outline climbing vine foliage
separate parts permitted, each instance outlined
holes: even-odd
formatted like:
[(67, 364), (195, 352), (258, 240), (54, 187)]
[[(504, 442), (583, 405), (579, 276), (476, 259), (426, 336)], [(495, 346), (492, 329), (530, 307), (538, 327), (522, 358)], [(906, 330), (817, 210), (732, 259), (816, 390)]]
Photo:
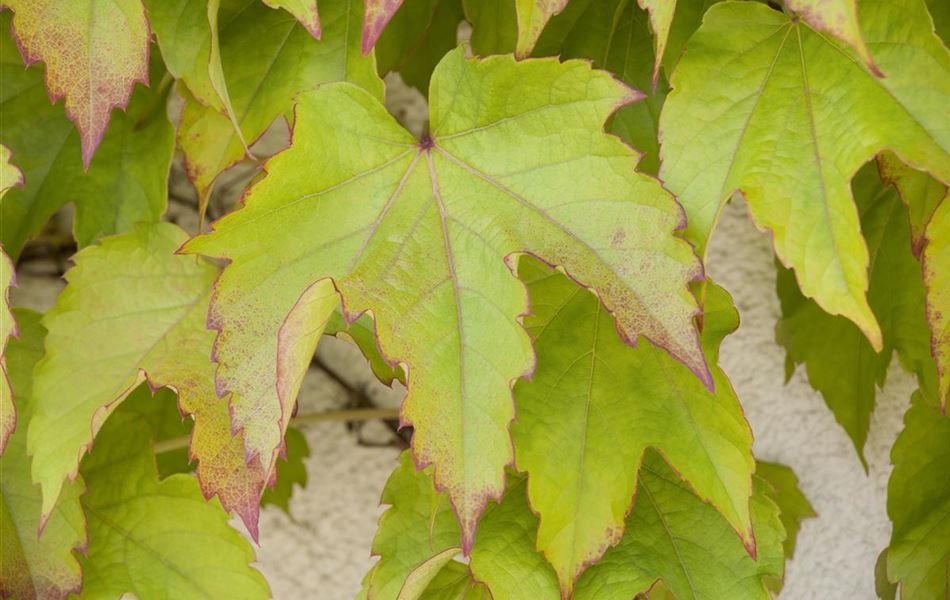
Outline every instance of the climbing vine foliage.
[[(802, 520), (816, 516), (790, 468), (752, 456), (753, 433), (718, 354), (741, 317), (726, 290), (712, 281), (709, 251), (725, 203), (741, 199), (774, 248), (781, 315), (774, 331), (791, 373), (800, 366), (851, 439), (861, 462), (876, 397), (894, 357), (919, 383), (893, 448), (887, 507), (894, 533), (878, 564), (876, 589), (885, 598), (932, 600), (950, 595), (950, 97), (950, 3), (941, 0), (1, 0), (0, 55), (0, 598), (268, 598), (271, 589), (253, 564), (261, 505), (288, 509), (290, 494), (307, 482), (297, 396), (320, 339), (330, 334), (354, 341), (384, 384), (402, 381), (407, 391), (397, 419), (409, 442), (384, 488), (372, 570), (352, 590), (365, 600), (759, 599), (779, 594)], [(45, 315), (17, 305), (18, 277), (70, 215), (72, 254), (62, 290)], [(184, 222), (169, 210), (169, 174), (183, 174), (197, 218)], [(385, 102), (393, 89), (425, 101), (426, 123), (419, 127)], [(277, 152), (260, 138), (283, 127), (288, 134)]]

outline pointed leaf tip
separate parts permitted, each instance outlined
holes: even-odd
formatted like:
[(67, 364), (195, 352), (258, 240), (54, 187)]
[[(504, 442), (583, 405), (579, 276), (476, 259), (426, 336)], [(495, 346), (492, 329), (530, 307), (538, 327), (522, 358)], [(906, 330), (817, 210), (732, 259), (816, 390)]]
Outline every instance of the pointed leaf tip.
[(385, 28), (402, 4), (404, 0), (366, 0), (365, 7), (364, 22), (362, 32), (362, 44), (361, 49), (364, 56), (369, 54), (372, 50)]

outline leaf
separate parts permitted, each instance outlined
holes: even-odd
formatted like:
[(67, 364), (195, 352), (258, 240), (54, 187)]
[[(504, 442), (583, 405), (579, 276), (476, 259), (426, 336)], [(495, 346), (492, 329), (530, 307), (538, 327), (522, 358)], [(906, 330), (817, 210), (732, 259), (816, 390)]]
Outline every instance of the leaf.
[[(538, 364), (531, 381), (519, 381), (515, 388), (517, 421), (512, 425), (518, 468), (528, 473), (528, 494), (533, 511), (540, 516), (537, 545), (557, 571), (563, 597), (569, 597), (580, 574), (623, 538), (625, 520), (633, 501), (640, 463), (647, 447), (656, 448), (693, 487), (697, 494), (719, 510), (753, 553), (755, 545), (749, 511), (752, 472), (756, 469), (751, 453), (752, 435), (727, 376), (716, 367), (713, 372), (717, 394), (711, 394), (691, 373), (662, 350), (645, 341), (634, 350), (617, 337), (614, 321), (593, 295), (577, 287), (564, 276), (523, 260), (519, 274), (529, 285), (533, 315), (524, 320), (537, 354)], [(706, 302), (702, 340), (708, 364), (716, 365), (720, 341), (738, 326), (738, 316), (726, 291), (710, 285)]]
[(271, 597), (266, 581), (250, 564), (256, 559), (247, 541), (227, 524), (227, 516), (216, 502), (209, 503), (203, 498), (197, 482), (191, 475), (176, 474), (159, 482), (148, 425), (124, 406), (109, 418), (98, 435), (95, 452), (83, 459), (82, 475), (90, 491), (81, 499), (89, 526), (89, 547), (82, 561), (84, 579), (82, 598), (115, 598), (130, 592), (141, 598), (223, 598), (246, 599)]
[(42, 60), (47, 66), (46, 84), (50, 101), (54, 103), (65, 97), (65, 111), (70, 121), (74, 122), (80, 134), (83, 164), (88, 170), (93, 156), (107, 129), (113, 107), (126, 108), (136, 81), (148, 86), (149, 27), (141, 0), (78, 0), (66, 3), (55, 0), (4, 0), (2, 5), (14, 11), (13, 27), (23, 59), (27, 66)]
[(768, 496), (767, 485), (756, 478), (751, 503), (752, 516), (757, 544), (757, 560), (751, 559), (731, 529), (718, 515), (713, 508), (696, 498), (670, 468), (651, 451), (644, 460), (636, 502), (627, 522), (627, 534), (618, 546), (609, 550), (601, 562), (587, 570), (578, 583), (576, 600), (626, 600), (646, 590), (658, 577), (675, 597), (681, 600), (700, 598), (770, 598), (765, 582), (782, 578), (784, 567), (782, 541), (785, 536), (776, 506)]
[(11, 436), (16, 428), (17, 421), (16, 410), (11, 383), (8, 375), (7, 354), (6, 350), (11, 337), (17, 335), (18, 328), (10, 303), (11, 288), (16, 285), (16, 277), (14, 264), (0, 246), (0, 455), (2, 455)]
[(413, 571), (434, 557), (448, 550), (457, 549), (459, 534), (458, 524), (445, 497), (435, 490), (430, 469), (426, 471), (416, 471), (410, 452), (403, 452), (400, 456), (398, 466), (387, 482), (382, 495), (381, 503), (391, 505), (380, 519), (378, 530), (373, 542), (372, 553), (381, 557), (364, 582), (368, 600), (393, 600), (397, 598), (404, 583)]
[(549, 20), (555, 15), (564, 10), (569, 0), (515, 0), (518, 31), (515, 53), (520, 59), (529, 56), (542, 31)]
[(654, 86), (659, 78), (659, 72), (665, 52), (677, 5), (677, 0), (638, 0), (639, 7), (649, 12), (649, 19), (651, 28), (655, 34), (653, 80)]
[(950, 307), (950, 275), (947, 268), (950, 263), (950, 196), (946, 196), (934, 214), (926, 231), (926, 241), (922, 258), (924, 283), (926, 287), (927, 316), (932, 334), (931, 343), (932, 354), (939, 374), (939, 397), (941, 408), (945, 410), (950, 394)]
[(890, 546), (887, 555), (887, 576), (890, 581), (900, 583), (902, 600), (927, 599), (945, 597), (950, 591), (947, 574), (950, 567), (950, 430), (950, 420), (940, 412), (935, 403), (916, 391), (904, 420), (905, 427), (892, 448), (891, 459), (894, 466), (888, 485), (887, 510), (893, 524)]
[(379, 349), (375, 332), (375, 325), (371, 316), (366, 313), (348, 325), (340, 312), (334, 312), (325, 328), (324, 333), (353, 343), (362, 353), (369, 362), (373, 374), (385, 385), (391, 385), (394, 380), (398, 380), (405, 385), (406, 380), (402, 368), (398, 365), (390, 365)]
[(892, 355), (896, 351), (905, 369), (917, 375), (922, 386), (935, 387), (936, 375), (930, 355), (929, 338), (924, 312), (924, 292), (920, 276), (920, 266), (912, 254), (907, 215), (895, 190), (882, 184), (872, 163), (858, 172), (852, 184), (854, 197), (860, 214), (861, 228), (867, 241), (872, 259), (869, 266), (870, 288), (867, 298), (883, 330), (883, 351), (877, 354), (857, 327), (845, 318), (830, 315), (801, 295), (790, 271), (780, 268), (777, 280), (777, 288), (782, 307), (782, 318), (776, 326), (776, 340), (787, 349), (786, 372), (790, 376), (797, 364), (805, 363), (809, 382), (822, 396), (850, 437), (863, 463), (863, 451), (875, 402), (875, 386), (883, 386)]
[(447, 564), (435, 577), (420, 597), (420, 600), (493, 600), (485, 585), (475, 582), (472, 578), (468, 566), (458, 562), (454, 561)]
[(308, 481), (307, 470), (303, 460), (310, 456), (310, 450), (305, 437), (298, 429), (289, 426), (285, 434), (285, 448), (283, 452), (283, 462), (277, 462), (277, 476), (274, 486), (264, 490), (261, 500), (261, 506), (275, 505), (289, 515), (289, 502), (294, 490), (295, 485), (302, 489), (306, 488)]
[(538, 520), (529, 506), (526, 490), (526, 477), (512, 474), (504, 495), (499, 503), (490, 505), (485, 512), (471, 555), (470, 566), (475, 579), (486, 584), (495, 600), (530, 598), (534, 600), (556, 600), (561, 598), (556, 574), (543, 555), (535, 550), (534, 540), (537, 536)]
[[(193, 239), (184, 249), (230, 261), (217, 284), (210, 322), (220, 333), (215, 349), (218, 385), (240, 397), (232, 404), (233, 426), (245, 429), (249, 453), (267, 463), (280, 441), (274, 421), (259, 418), (278, 404), (272, 372), (250, 372), (246, 365), (249, 355), (274, 356), (290, 347), (274, 342), (288, 312), (309, 286), (331, 279), (343, 297), (348, 321), (372, 309), (380, 348), (391, 363), (406, 363), (413, 374), (401, 418), (414, 427), (413, 450), (419, 465), (434, 464), (437, 487), (447, 489), (463, 528), (463, 548), (469, 549), (479, 514), (488, 498), (501, 495), (505, 468), (513, 458), (507, 427), (513, 416), (511, 382), (531, 370), (534, 355), (518, 317), (528, 311), (525, 293), (505, 262), (516, 253), (531, 252), (597, 289), (628, 341), (641, 334), (671, 351), (711, 386), (710, 376), (690, 321), (697, 308), (686, 284), (699, 276), (699, 266), (689, 247), (671, 235), (681, 219), (677, 206), (655, 180), (634, 172), (635, 153), (601, 128), (610, 111), (633, 98), (629, 90), (585, 63), (550, 60), (515, 62), (510, 56), (468, 61), (459, 49), (448, 55), (434, 72), (430, 93), (431, 137), (418, 144), (368, 92), (349, 84), (327, 85), (299, 97), (292, 148), (268, 162), (268, 175), (247, 195), (245, 208), (217, 222), (214, 233)], [(282, 258), (264, 263), (255, 259), (263, 254)]]
[[(84, 490), (81, 481), (69, 486), (40, 532), (41, 490), (30, 481), (30, 461), (26, 449), (26, 427), (20, 427), (9, 440), (6, 450), (0, 458), (0, 535), (0, 598), (16, 597), (22, 600), (45, 599), (64, 599), (71, 593), (78, 593), (82, 584), (80, 566), (72, 550), (84, 549), (86, 542), (85, 524), (79, 499)], [(42, 355), (44, 331), (38, 313), (16, 308), (15, 315), (20, 327), (19, 339), (10, 340), (6, 355), (18, 410), (23, 423), (29, 420), (30, 407), (27, 403), (30, 393), (32, 368)]]
[(10, 161), (12, 154), (11, 150), (5, 146), (0, 145), (0, 200), (8, 190), (14, 187), (21, 187), (23, 184), (23, 175), (19, 168)]
[(242, 435), (232, 436), (227, 399), (218, 399), (213, 386), (214, 365), (210, 362), (213, 334), (205, 329), (211, 285), (219, 270), (205, 261), (172, 254), (188, 236), (170, 223), (138, 227), (133, 233), (105, 239), (101, 245), (82, 250), (75, 258), (76, 266), (66, 274), (68, 285), (43, 321), (49, 331), (46, 356), (37, 367), (34, 391), (34, 418), (30, 425), (29, 444), (34, 457), (33, 478), (43, 486), (45, 515), (55, 502), (64, 477), (74, 477), (80, 460), (108, 415), (144, 380), (153, 388), (168, 386), (178, 391), (181, 411), (196, 418), (190, 454), (199, 461), (197, 473), (207, 496), (217, 494), (227, 509), (239, 513), (252, 534), (256, 536), (260, 494), (269, 477), (269, 467), (253, 461), (246, 462)]
[(366, 0), (361, 42), (361, 49), (364, 56), (368, 54), (376, 44), (387, 25), (402, 5), (403, 0)]
[(876, 76), (884, 76), (877, 69), (862, 34), (858, 16), (858, 0), (786, 0), (786, 5), (815, 30), (834, 36), (852, 47), (861, 59)]
[(811, 504), (799, 487), (798, 477), (792, 469), (787, 466), (781, 464), (762, 461), (757, 461), (756, 475), (771, 486), (768, 495), (780, 509), (780, 518), (786, 534), (784, 542), (784, 556), (788, 559), (793, 558), (799, 529), (802, 521), (818, 516)]
[(322, 28), (320, 16), (318, 10), (318, 0), (264, 0), (264, 3), (273, 8), (282, 8), (290, 12), (309, 33), (315, 39), (320, 40), (322, 36)]
[[(845, 48), (800, 22), (758, 3), (724, 2), (711, 7), (672, 76), (672, 89), (660, 119), (662, 141), (660, 177), (683, 205), (688, 215), (687, 236), (703, 254), (723, 204), (736, 190), (745, 195), (754, 221), (773, 235), (775, 250), (783, 263), (793, 268), (804, 296), (814, 298), (827, 313), (844, 316), (859, 326), (876, 350), (882, 349), (881, 330), (866, 300), (868, 255), (847, 183), (858, 168), (883, 149), (891, 149), (904, 161), (935, 174), (940, 180), (950, 180), (950, 135), (944, 107), (950, 102), (950, 54), (932, 31), (923, 0), (864, 0), (861, 5), (861, 25), (875, 62), (886, 77), (876, 78)], [(920, 81), (929, 82), (928, 93), (920, 93)]]
[(566, 58), (586, 58), (592, 60), (595, 67), (607, 69), (618, 76), (623, 82), (639, 90), (653, 90), (643, 101), (625, 106), (614, 114), (608, 126), (608, 131), (617, 135), (643, 153), (638, 169), (655, 175), (659, 168), (658, 120), (668, 89), (665, 78), (660, 75), (658, 81), (653, 81), (654, 69), (652, 38), (649, 32), (646, 13), (630, 0), (613, 0), (609, 2), (591, 2), (567, 35), (562, 47), (554, 53)]
[(457, 44), (457, 28), (464, 17), (461, 0), (410, 0), (396, 13), (374, 47), (380, 74), (397, 71), (405, 83), (419, 89), (423, 94), (427, 93), (432, 72), (441, 58)]
[(472, 32), (470, 41), (473, 52), (478, 56), (514, 52), (518, 36), (517, 22), (515, 12), (515, 3), (510, 0), (463, 0), (463, 6), (466, 19), (472, 26)]
[(234, 117), (239, 127), (240, 136), (231, 121), (215, 109), (204, 106), (187, 97), (178, 134), (178, 143), (184, 153), (186, 172), (205, 202), (210, 195), (214, 180), (222, 172), (243, 159), (246, 153), (243, 140), (252, 145), (279, 116), (290, 114), (295, 95), (328, 82), (346, 80), (363, 86), (379, 97), (383, 98), (383, 85), (377, 74), (373, 58), (360, 56), (358, 33), (361, 21), (360, 0), (321, 0), (322, 41), (317, 41), (287, 13), (268, 9), (257, 0), (223, 0), (218, 14), (220, 58)]
[[(0, 102), (0, 118), (3, 122), (3, 142), (10, 147), (23, 174), (25, 185), (8, 191), (0, 201), (0, 238), (6, 251), (15, 259), (28, 239), (39, 231), (50, 215), (69, 202), (75, 203), (74, 234), (80, 246), (88, 245), (101, 236), (128, 230), (136, 223), (155, 221), (164, 213), (167, 201), (167, 179), (174, 149), (174, 134), (165, 112), (166, 90), (137, 87), (126, 113), (117, 113), (86, 173), (81, 169), (79, 137), (58, 107), (49, 104), (43, 86), (42, 70), (38, 68), (24, 70), (11, 36), (0, 34), (0, 87), (4, 92)], [(161, 60), (153, 61), (153, 79), (161, 79)], [(9, 13), (0, 14), (0, 27), (9, 26)]]
[(912, 244), (915, 256), (919, 257), (924, 244), (925, 230), (941, 200), (947, 195), (947, 187), (923, 172), (915, 170), (901, 162), (893, 153), (885, 152), (878, 156), (877, 163), (882, 181), (895, 186), (902, 201), (909, 210)]

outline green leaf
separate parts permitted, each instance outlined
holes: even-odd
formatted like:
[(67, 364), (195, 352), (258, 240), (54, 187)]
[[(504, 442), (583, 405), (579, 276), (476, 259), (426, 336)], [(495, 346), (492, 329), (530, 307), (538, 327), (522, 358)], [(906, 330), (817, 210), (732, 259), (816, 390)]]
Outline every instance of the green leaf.
[(648, 94), (644, 101), (625, 106), (614, 114), (608, 126), (608, 131), (617, 135), (644, 154), (637, 169), (654, 175), (659, 169), (658, 121), (668, 88), (665, 78), (658, 74), (658, 81), (654, 82), (653, 39), (649, 31), (647, 14), (631, 0), (612, 0), (607, 2), (591, 2), (569, 33), (558, 53), (564, 58), (586, 58), (592, 60), (595, 67), (607, 69), (616, 75), (625, 83)]
[(380, 351), (376, 338), (375, 325), (371, 316), (366, 313), (348, 325), (343, 315), (339, 312), (334, 312), (325, 328), (324, 333), (353, 343), (362, 353), (369, 363), (374, 375), (384, 384), (391, 385), (395, 379), (405, 384), (406, 380), (402, 368), (398, 365), (390, 365)]
[(780, 509), (780, 518), (786, 533), (784, 544), (784, 554), (787, 559), (791, 559), (794, 555), (798, 532), (802, 521), (818, 516), (811, 504), (798, 485), (798, 477), (792, 469), (782, 464), (757, 461), (756, 475), (771, 486), (768, 495)]
[(655, 34), (654, 53), (655, 57), (652, 76), (655, 83), (658, 79), (660, 67), (662, 63), (675, 14), (677, 6), (677, 0), (638, 0), (639, 6), (649, 13), (650, 26)]
[(242, 434), (232, 436), (227, 399), (218, 399), (213, 384), (214, 367), (210, 359), (214, 334), (204, 329), (212, 283), (219, 270), (204, 260), (172, 254), (188, 238), (183, 231), (169, 223), (138, 227), (129, 234), (108, 238), (99, 245), (83, 250), (75, 258), (76, 266), (66, 274), (68, 285), (43, 321), (49, 330), (46, 355), (37, 368), (34, 389), (34, 417), (30, 425), (29, 442), (34, 459), (32, 477), (44, 487), (44, 515), (56, 501), (63, 478), (75, 476), (79, 461), (108, 415), (144, 380), (154, 388), (168, 385), (178, 391), (181, 411), (196, 418), (190, 454), (199, 461), (198, 474), (206, 495), (217, 494), (228, 511), (237, 511), (255, 536), (260, 496), (269, 475), (269, 465), (246, 460)]
[[(563, 596), (569, 597), (580, 574), (623, 538), (625, 519), (632, 504), (640, 462), (647, 447), (656, 448), (693, 487), (697, 494), (717, 508), (753, 551), (755, 545), (749, 511), (752, 472), (756, 469), (751, 453), (752, 435), (726, 374), (714, 367), (716, 394), (712, 394), (685, 367), (645, 340), (632, 349), (617, 336), (614, 320), (593, 295), (570, 282), (567, 277), (523, 260), (519, 276), (528, 283), (533, 314), (524, 320), (537, 353), (538, 364), (531, 381), (519, 381), (515, 388), (517, 421), (512, 425), (518, 468), (528, 473), (528, 495), (533, 509), (540, 517), (537, 545), (557, 571)], [(709, 365), (717, 364), (720, 341), (738, 326), (738, 316), (726, 291), (710, 284), (706, 302), (702, 342)]]
[[(26, 427), (20, 427), (12, 436), (0, 460), (0, 537), (0, 597), (55, 599), (64, 599), (71, 593), (78, 593), (82, 584), (80, 566), (72, 550), (84, 549), (86, 541), (85, 523), (79, 499), (85, 488), (81, 481), (69, 485), (60, 501), (41, 527), (40, 515), (41, 497), (39, 486), (34, 486), (30, 478), (30, 461), (26, 449)], [(6, 361), (9, 368), (18, 411), (24, 424), (29, 420), (30, 407), (27, 403), (30, 393), (32, 368), (43, 354), (43, 339), (45, 331), (40, 323), (40, 314), (18, 308), (15, 313), (19, 328), (19, 339), (11, 340), (6, 351)]]
[(950, 394), (950, 308), (950, 271), (947, 267), (950, 263), (950, 196), (946, 196), (934, 214), (926, 231), (926, 241), (922, 257), (924, 282), (926, 286), (927, 317), (932, 334), (931, 347), (939, 375), (939, 396), (941, 407), (945, 410)]
[(289, 427), (285, 434), (284, 442), (285, 446), (282, 452), (282, 461), (278, 461), (276, 470), (277, 476), (273, 487), (265, 488), (261, 501), (261, 506), (275, 505), (289, 515), (289, 502), (294, 490), (295, 485), (302, 489), (306, 488), (308, 480), (307, 470), (303, 460), (310, 456), (310, 449), (302, 432), (295, 428)]
[(322, 0), (320, 6), (323, 31), (321, 42), (317, 40), (287, 12), (270, 10), (258, 0), (222, 0), (218, 16), (220, 57), (231, 105), (241, 136), (228, 118), (217, 110), (187, 97), (178, 134), (178, 142), (184, 154), (188, 176), (196, 186), (200, 198), (207, 200), (217, 175), (244, 158), (246, 152), (242, 138), (252, 145), (278, 117), (290, 115), (295, 95), (332, 81), (351, 81), (366, 88), (379, 98), (383, 97), (383, 85), (377, 74), (373, 57), (361, 57), (359, 47), (359, 31), (362, 15), (360, 0)]
[[(417, 143), (368, 92), (349, 84), (331, 84), (299, 97), (292, 148), (269, 161), (268, 174), (247, 196), (245, 207), (216, 223), (214, 233), (191, 240), (185, 251), (226, 259), (229, 263), (218, 282), (210, 318), (220, 333), (215, 351), (219, 387), (240, 397), (231, 405), (235, 427), (244, 427), (250, 456), (271, 457), (280, 440), (274, 422), (261, 420), (261, 411), (278, 403), (273, 372), (251, 373), (245, 363), (250, 352), (273, 357), (289, 347), (277, 334), (299, 297), (312, 285), (331, 280), (342, 296), (349, 321), (369, 309), (374, 313), (380, 349), (392, 363), (406, 363), (412, 375), (402, 417), (414, 427), (413, 453), (420, 464), (435, 464), (437, 487), (447, 490), (463, 526), (463, 548), (469, 548), (485, 500), (504, 491), (504, 467), (513, 460), (508, 425), (513, 416), (511, 383), (532, 368), (533, 352), (517, 317), (527, 312), (526, 294), (505, 261), (529, 251), (597, 289), (627, 340), (643, 335), (677, 356), (709, 384), (711, 379), (690, 320), (697, 308), (686, 284), (699, 276), (699, 266), (688, 245), (671, 235), (682, 215), (656, 180), (634, 172), (635, 154), (614, 137), (602, 133), (603, 122), (616, 107), (632, 99), (629, 89), (579, 61), (536, 60), (516, 63), (510, 56), (465, 60), (461, 48), (448, 55), (434, 72), (430, 93), (431, 137)], [(281, 260), (260, 262), (262, 253)]]
[(518, 32), (515, 13), (515, 3), (511, 0), (463, 0), (463, 6), (466, 19), (472, 26), (472, 32), (470, 42), (474, 53), (479, 56), (485, 56), (513, 52), (515, 48)]
[(877, 76), (882, 76), (874, 64), (873, 59), (862, 34), (858, 16), (858, 0), (785, 0), (787, 8), (794, 12), (815, 30), (834, 36), (854, 49), (857, 54)]
[[(862, 32), (884, 79), (872, 75), (851, 51), (799, 21), (758, 3), (723, 2), (711, 7), (672, 76), (672, 89), (660, 119), (662, 141), (660, 177), (683, 204), (689, 218), (686, 236), (704, 252), (722, 206), (737, 190), (746, 196), (755, 223), (771, 232), (779, 259), (793, 268), (804, 296), (814, 298), (827, 313), (844, 316), (859, 326), (876, 350), (882, 348), (881, 330), (866, 300), (868, 255), (848, 185), (855, 171), (882, 150), (891, 149), (903, 160), (935, 174), (941, 180), (950, 180), (950, 137), (945, 108), (950, 102), (950, 54), (935, 35), (922, 0), (863, 0), (860, 11)], [(920, 81), (928, 82), (927, 93), (921, 93)]]
[(53, 0), (4, 0), (2, 5), (14, 11), (13, 28), (23, 60), (28, 66), (37, 61), (46, 62), (46, 84), (50, 101), (55, 102), (65, 97), (65, 113), (80, 132), (83, 165), (88, 169), (94, 154), (107, 129), (113, 107), (126, 108), (136, 82), (149, 85), (149, 27), (141, 0), (79, 0), (68, 2)]
[(902, 600), (942, 598), (950, 594), (950, 581), (947, 574), (950, 569), (950, 419), (941, 413), (936, 404), (917, 391), (912, 399), (912, 404), (904, 419), (904, 429), (893, 446), (891, 460), (894, 466), (888, 486), (887, 510), (893, 524), (890, 546), (887, 555), (887, 576), (890, 581), (900, 583)]
[(869, 303), (882, 327), (884, 348), (877, 354), (857, 327), (847, 319), (830, 315), (800, 294), (791, 270), (779, 269), (776, 288), (782, 305), (782, 318), (776, 326), (776, 339), (787, 349), (786, 372), (790, 375), (797, 364), (805, 363), (810, 384), (821, 393), (838, 421), (850, 436), (861, 459), (875, 402), (875, 385), (883, 386), (892, 355), (896, 351), (905, 369), (917, 375), (923, 387), (935, 388), (936, 374), (930, 354), (930, 338), (924, 314), (924, 289), (921, 283), (920, 266), (912, 254), (907, 214), (895, 190), (882, 184), (873, 163), (861, 170), (852, 182), (853, 192), (860, 215), (861, 227), (871, 252)]
[(322, 36), (322, 28), (320, 16), (318, 12), (318, 4), (317, 0), (264, 0), (265, 4), (273, 8), (282, 8), (291, 13), (310, 34), (315, 39), (320, 40)]
[(10, 305), (10, 292), (16, 281), (14, 264), (0, 246), (0, 455), (2, 455), (10, 437), (13, 433), (17, 425), (16, 407), (8, 374), (8, 367), (6, 357), (6, 349), (11, 337), (17, 334), (17, 324)]
[(473, 580), (467, 565), (454, 561), (447, 564), (435, 577), (418, 600), (492, 600), (491, 594), (484, 585)]
[(915, 256), (920, 256), (924, 243), (926, 227), (931, 220), (937, 207), (947, 194), (947, 186), (934, 179), (927, 174), (905, 165), (893, 153), (885, 152), (878, 156), (877, 163), (881, 178), (886, 183), (894, 185), (902, 201), (909, 210), (912, 243)]
[(474, 578), (487, 586), (496, 600), (527, 598), (535, 600), (556, 600), (562, 597), (559, 590), (557, 575), (542, 554), (536, 551), (534, 541), (537, 536), (538, 520), (529, 505), (526, 490), (526, 478), (522, 475), (511, 474), (507, 488), (500, 502), (491, 504), (485, 512), (471, 555), (470, 566)]
[(646, 590), (658, 577), (679, 600), (726, 598), (735, 599), (758, 598), (769, 599), (766, 582), (782, 578), (784, 569), (783, 540), (785, 536), (776, 505), (769, 497), (768, 485), (756, 479), (751, 502), (752, 518), (756, 536), (757, 560), (751, 558), (726, 522), (722, 520), (712, 507), (699, 500), (656, 453), (649, 452), (641, 469), (637, 501), (627, 521), (627, 534), (618, 546), (609, 550), (601, 562), (587, 570), (578, 583), (576, 600), (626, 600)]
[(457, 549), (459, 537), (459, 527), (445, 496), (437, 492), (433, 484), (431, 469), (417, 472), (409, 451), (400, 454), (399, 465), (387, 481), (380, 503), (392, 505), (380, 519), (379, 527), (373, 542), (372, 552), (381, 558), (363, 582), (369, 600), (395, 600), (410, 574), (436, 556), (448, 550)]
[[(166, 91), (156, 83), (153, 88), (137, 87), (126, 113), (115, 113), (111, 125), (87, 171), (82, 171), (79, 137), (58, 106), (49, 105), (40, 68), (24, 69), (10, 35), (0, 35), (0, 118), (3, 122), (3, 142), (10, 147), (24, 178), (24, 186), (9, 190), (0, 201), (0, 238), (7, 252), (15, 259), (28, 239), (39, 231), (50, 215), (68, 202), (75, 203), (74, 233), (80, 246), (88, 245), (100, 236), (128, 230), (136, 223), (157, 220), (165, 210), (167, 199), (167, 180), (174, 148), (174, 134), (165, 112)], [(153, 80), (161, 79), (161, 60), (153, 62)], [(0, 27), (9, 27), (9, 14), (0, 14)]]
[(269, 598), (271, 594), (262, 575), (250, 566), (255, 554), (246, 540), (228, 525), (227, 516), (218, 503), (205, 501), (194, 476), (181, 474), (173, 475), (159, 482), (148, 425), (135, 411), (122, 407), (110, 417), (97, 438), (95, 451), (83, 460), (82, 475), (90, 491), (81, 499), (89, 526), (89, 547), (82, 561), (84, 580), (82, 599), (111, 599), (130, 592), (141, 598), (227, 598), (242, 599)]
[(12, 153), (10, 149), (0, 144), (0, 200), (10, 188), (23, 186), (23, 175), (19, 168), (11, 162)]
[(516, 56), (523, 58), (529, 56), (548, 21), (554, 16), (564, 10), (569, 0), (515, 0), (516, 13), (518, 32), (515, 50)]
[(395, 15), (375, 46), (379, 72), (383, 74), (394, 71), (399, 72), (404, 82), (418, 89), (423, 93), (427, 93), (432, 72), (442, 56), (456, 46), (458, 25), (464, 18), (461, 0), (409, 0)]

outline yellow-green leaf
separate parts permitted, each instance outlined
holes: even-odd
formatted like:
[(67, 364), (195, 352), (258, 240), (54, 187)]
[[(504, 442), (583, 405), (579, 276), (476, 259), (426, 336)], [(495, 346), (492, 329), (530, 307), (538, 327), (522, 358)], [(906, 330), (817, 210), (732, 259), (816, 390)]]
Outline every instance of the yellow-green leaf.
[(643, 335), (677, 356), (710, 386), (711, 378), (691, 321), (697, 306), (686, 284), (701, 275), (690, 246), (671, 235), (681, 222), (681, 211), (656, 180), (635, 172), (636, 153), (602, 129), (608, 114), (632, 98), (630, 90), (582, 61), (537, 60), (518, 62), (508, 56), (466, 60), (460, 48), (446, 56), (434, 73), (430, 90), (431, 136), (417, 143), (369, 92), (350, 84), (330, 84), (299, 97), (292, 148), (268, 162), (268, 176), (252, 188), (242, 209), (216, 223), (213, 233), (191, 240), (185, 250), (230, 261), (217, 284), (210, 322), (219, 332), (216, 350), (219, 388), (237, 393), (232, 409), (235, 428), (245, 428), (249, 454), (270, 462), (279, 441), (276, 409), (284, 374), (247, 369), (248, 357), (268, 356), (269, 366), (290, 347), (278, 340), (278, 331), (302, 294), (311, 286), (333, 280), (350, 320), (371, 309), (375, 317), (380, 348), (390, 361), (409, 364), (409, 392), (401, 417), (414, 426), (413, 453), (420, 464), (434, 464), (437, 486), (447, 490), (463, 526), (463, 548), (469, 547), (484, 502), (504, 490), (504, 468), (513, 458), (508, 426), (513, 416), (511, 382), (530, 371), (534, 359), (529, 340), (517, 318), (529, 309), (524, 289), (507, 263), (520, 253), (533, 253), (597, 290), (627, 341)]
[[(775, 250), (783, 263), (793, 268), (803, 294), (816, 300), (827, 313), (846, 317), (859, 326), (876, 350), (882, 347), (880, 327), (866, 300), (868, 255), (849, 187), (853, 174), (884, 148), (945, 181), (950, 181), (950, 124), (946, 108), (950, 103), (950, 54), (934, 33), (924, 0), (862, 0), (859, 16), (867, 44), (884, 78), (875, 77), (850, 50), (801, 21), (755, 2), (722, 2), (710, 8), (676, 68), (661, 119), (661, 178), (686, 208), (688, 218), (687, 237), (704, 252), (722, 206), (737, 191), (746, 196), (753, 219), (773, 235)], [(927, 82), (926, 93), (921, 93), (921, 82)]]

